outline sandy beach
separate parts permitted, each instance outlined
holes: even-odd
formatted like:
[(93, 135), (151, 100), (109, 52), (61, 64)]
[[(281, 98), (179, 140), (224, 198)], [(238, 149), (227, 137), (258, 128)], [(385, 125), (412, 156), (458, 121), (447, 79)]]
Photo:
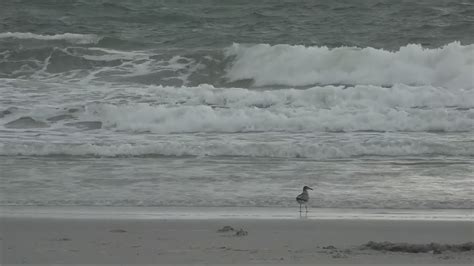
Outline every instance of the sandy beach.
[[(44, 209), (34, 212), (34, 208), (18, 209), (17, 215), (13, 215), (15, 207), (2, 210), (1, 227), (2, 265), (17, 264), (115, 264), (127, 265), (142, 264), (284, 264), (337, 264), (354, 265), (375, 264), (379, 265), (432, 264), (460, 264), (471, 265), (474, 257), (473, 245), (474, 225), (467, 212), (466, 219), (454, 220), (442, 215), (429, 219), (396, 219), (396, 213), (386, 213), (387, 219), (375, 218), (362, 211), (357, 218), (331, 218), (327, 211), (320, 211), (324, 219), (317, 219), (318, 210), (313, 210), (307, 218), (292, 218), (282, 215), (278, 218), (269, 216), (255, 216), (250, 209), (245, 217), (245, 210), (238, 209), (239, 217), (225, 217), (223, 208), (206, 218), (204, 210), (200, 210), (201, 216), (195, 219), (185, 215), (177, 216), (180, 211), (158, 210), (144, 218), (145, 210), (137, 211), (135, 217), (131, 209), (125, 210), (120, 218), (112, 215), (106, 219), (107, 211), (81, 209), (75, 211), (73, 207), (60, 218), (61, 209)], [(263, 213), (272, 213), (267, 208)]]

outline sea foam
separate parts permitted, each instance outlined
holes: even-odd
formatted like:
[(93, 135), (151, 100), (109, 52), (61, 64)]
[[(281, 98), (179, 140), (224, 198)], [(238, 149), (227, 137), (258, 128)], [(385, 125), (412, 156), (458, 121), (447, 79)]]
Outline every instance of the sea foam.
[(333, 86), (315, 87), (303, 90), (293, 89), (270, 90), (260, 91), (236, 88), (217, 88), (207, 85), (195, 87), (150, 87), (148, 93), (139, 96), (155, 104), (143, 103), (118, 104), (109, 102), (105, 103), (93, 103), (87, 106), (87, 112), (89, 119), (103, 122), (105, 127), (121, 130), (136, 132), (175, 133), (206, 132), (268, 132), (273, 131), (296, 132), (316, 132), (393, 131), (422, 132), (426, 131), (457, 132), (474, 131), (474, 90), (436, 88), (429, 86), (416, 86), (397, 85), (390, 88), (361, 85), (353, 87)]

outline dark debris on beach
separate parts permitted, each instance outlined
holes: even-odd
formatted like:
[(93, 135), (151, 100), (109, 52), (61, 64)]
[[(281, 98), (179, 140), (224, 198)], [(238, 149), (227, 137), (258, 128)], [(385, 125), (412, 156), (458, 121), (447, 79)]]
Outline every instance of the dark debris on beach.
[(113, 229), (108, 232), (115, 233), (123, 233), (128, 232), (126, 230), (122, 229)]
[(452, 252), (459, 252), (474, 251), (474, 242), (468, 242), (460, 244), (441, 244), (437, 243), (421, 244), (399, 243), (387, 242), (389, 241), (379, 242), (369, 241), (369, 242), (361, 246), (361, 249), (368, 249), (380, 251), (400, 252), (411, 253), (427, 253), (440, 254), (447, 251)]
[(229, 225), (222, 227), (223, 228), (217, 230), (217, 232), (230, 232), (235, 230), (232, 226), (228, 226)]
[(239, 236), (239, 237), (248, 235), (248, 232), (244, 230), (241, 228), (238, 230), (234, 229), (232, 226), (228, 226), (228, 225), (221, 228), (216, 231), (220, 233), (235, 232), (234, 235), (235, 236)]

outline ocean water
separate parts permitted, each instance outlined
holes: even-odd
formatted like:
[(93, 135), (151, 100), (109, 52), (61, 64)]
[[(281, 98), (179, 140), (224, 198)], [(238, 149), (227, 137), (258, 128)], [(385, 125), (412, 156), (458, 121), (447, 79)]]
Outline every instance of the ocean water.
[(212, 206), (271, 207), (288, 207), (297, 205), (294, 199), (304, 185), (312, 186), (311, 206), (325, 208), (471, 209), (474, 204), (474, 3), (466, 0), (408, 1), (371, 0), (367, 1), (139, 1), (125, 0), (79, 1), (41, 1), (3, 0), (0, 14), (0, 205), (159, 206), (208, 207)]

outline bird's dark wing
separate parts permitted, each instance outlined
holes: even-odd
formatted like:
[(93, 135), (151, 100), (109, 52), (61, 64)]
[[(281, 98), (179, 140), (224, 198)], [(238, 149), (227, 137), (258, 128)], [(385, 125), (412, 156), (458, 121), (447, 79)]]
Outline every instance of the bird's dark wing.
[(308, 200), (307, 196), (306, 195), (302, 193), (303, 194), (299, 194), (296, 198), (297, 201), (299, 202), (299, 201), (303, 202), (307, 202)]

